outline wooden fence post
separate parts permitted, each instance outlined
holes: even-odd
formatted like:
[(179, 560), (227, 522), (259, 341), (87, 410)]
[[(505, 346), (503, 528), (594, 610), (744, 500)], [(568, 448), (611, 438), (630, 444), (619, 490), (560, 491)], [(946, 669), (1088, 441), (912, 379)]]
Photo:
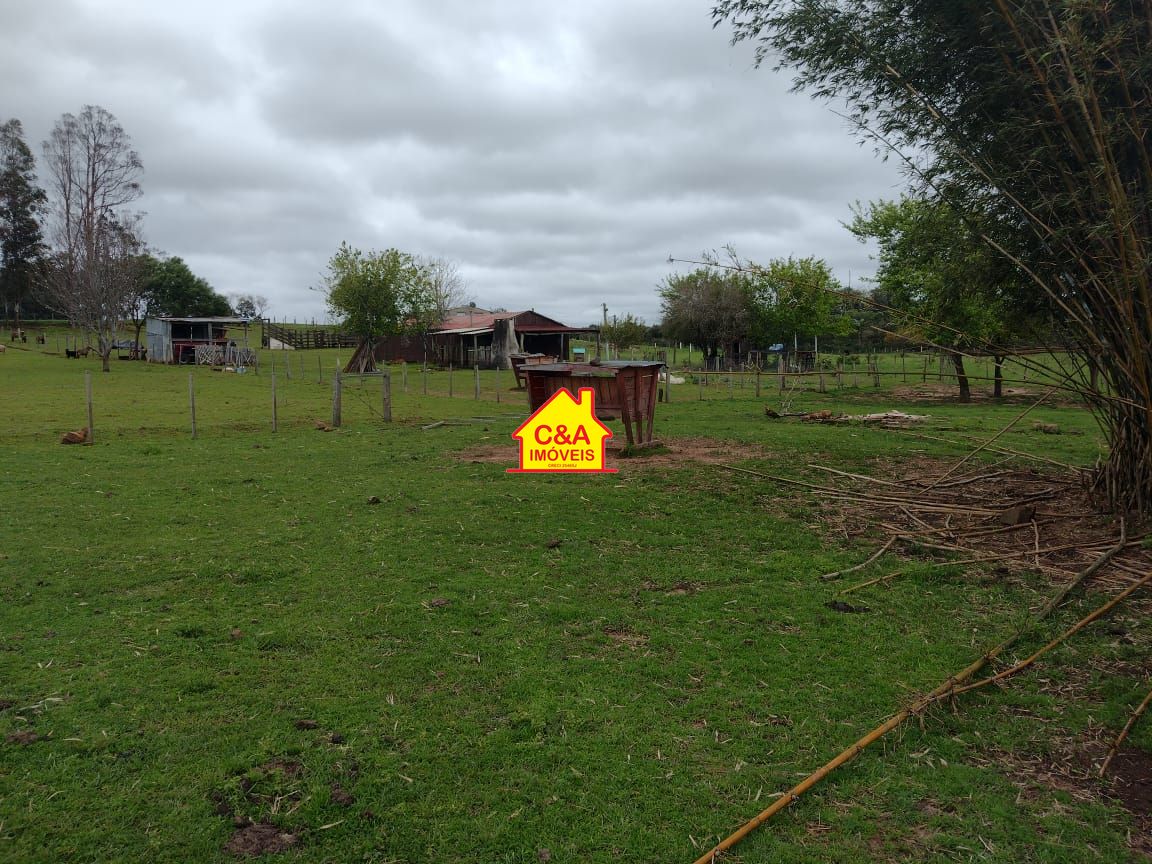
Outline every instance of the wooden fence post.
[(422, 366), (422, 389), (423, 395), (427, 395), (428, 391), (427, 370), (427, 363), (425, 362)]
[(194, 375), (190, 371), (188, 379), (189, 391), (191, 422), (191, 428), (192, 438), (197, 439), (196, 405), (194, 385)]
[(87, 413), (88, 433), (87, 441), (90, 445), (94, 440), (94, 420), (93, 397), (91, 372), (86, 369), (85, 374), (86, 408)]
[(448, 370), (449, 375), (448, 380), (448, 393), (449, 397), (454, 397), (454, 369), (452, 364), (450, 362)]
[(761, 370), (757, 367), (755, 374), (755, 392), (756, 398), (761, 398)]
[(406, 394), (408, 386), (407, 379), (407, 362), (402, 360), (401, 364), (402, 392)]
[(276, 433), (278, 426), (278, 420), (276, 382), (275, 371), (271, 372), (272, 410), (272, 431)]
[(698, 376), (698, 395), (699, 401), (703, 401), (704, 397), (703, 389), (704, 385), (704, 374), (702, 371)]
[(392, 408), (391, 381), (390, 370), (386, 367), (383, 371), (382, 384), (382, 405), (384, 422), (392, 422)]
[(481, 392), (480, 375), (479, 364), (474, 364), (474, 391), (475, 389), (474, 397), (477, 401), (480, 399)]
[(336, 428), (341, 427), (341, 418), (342, 380), (339, 365), (336, 365), (333, 381), (332, 414), (331, 425)]
[(318, 380), (318, 384), (322, 385), (323, 381), (322, 370), (322, 358), (317, 354)]

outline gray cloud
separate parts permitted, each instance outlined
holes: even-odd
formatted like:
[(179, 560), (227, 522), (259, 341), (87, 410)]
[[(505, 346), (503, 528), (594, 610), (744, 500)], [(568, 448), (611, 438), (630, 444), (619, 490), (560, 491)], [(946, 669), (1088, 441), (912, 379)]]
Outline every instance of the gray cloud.
[(320, 297), (311, 290), (341, 240), (365, 248), (396, 248), (455, 259), (480, 304), (534, 308), (578, 324), (598, 319), (600, 304), (658, 319), (656, 286), (673, 267), (666, 261), (733, 243), (745, 258), (820, 255), (845, 279), (871, 270), (867, 251), (840, 226), (852, 201), (896, 195), (902, 183), (894, 165), (880, 163), (829, 110), (789, 91), (787, 79), (754, 67), (747, 47), (730, 47), (725, 29), (712, 30), (706, 2), (542, 4), (511, 0), (427, 4), (348, 2), (335, 9), (267, 0), (245, 3), (45, 0), (6, 11), (0, 38), (0, 106), (23, 121), (35, 150), (60, 114), (96, 102), (118, 115), (144, 160), (147, 238), (161, 250), (182, 256), (220, 291), (256, 291), (272, 298), (272, 314), (305, 319), (324, 316)]

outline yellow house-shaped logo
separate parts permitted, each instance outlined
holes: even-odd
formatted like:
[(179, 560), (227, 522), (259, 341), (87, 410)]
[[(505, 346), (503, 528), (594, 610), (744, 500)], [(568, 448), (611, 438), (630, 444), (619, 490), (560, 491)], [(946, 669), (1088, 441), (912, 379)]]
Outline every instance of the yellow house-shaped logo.
[(520, 445), (520, 468), (508, 469), (509, 473), (558, 473), (615, 473), (615, 469), (605, 468), (605, 440), (614, 436), (612, 431), (596, 417), (594, 407), (595, 392), (590, 388), (580, 388), (578, 400), (566, 389), (559, 389), (511, 435)]

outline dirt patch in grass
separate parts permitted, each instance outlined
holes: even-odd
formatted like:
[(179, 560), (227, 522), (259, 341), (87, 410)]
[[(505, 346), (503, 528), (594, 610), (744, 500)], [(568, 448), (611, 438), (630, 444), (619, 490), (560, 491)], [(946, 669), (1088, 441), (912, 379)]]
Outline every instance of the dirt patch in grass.
[(330, 797), (332, 802), (340, 806), (348, 807), (355, 803), (355, 798), (338, 783), (332, 783), (330, 789)]
[(299, 843), (298, 835), (286, 832), (267, 822), (248, 824), (237, 829), (225, 845), (225, 851), (237, 857), (252, 858), (267, 854), (287, 852)]
[(640, 634), (623, 627), (606, 627), (603, 632), (607, 636), (614, 641), (633, 649), (642, 647), (648, 643), (649, 639), (648, 635)]
[(997, 766), (1020, 790), (1021, 797), (1035, 799), (1047, 796), (1047, 790), (1057, 790), (1078, 801), (1119, 805), (1132, 815), (1135, 825), (1129, 840), (1132, 850), (1152, 858), (1152, 754), (1131, 746), (1122, 747), (1111, 762), (1106, 778), (1099, 778), (1099, 769), (1114, 733), (1099, 727), (1092, 727), (1077, 735), (1060, 735), (1053, 730), (1047, 741), (1049, 748), (1044, 754), (1024, 754), (997, 750), (988, 752), (976, 762)]
[(5, 737), (8, 743), (17, 745), (28, 746), (40, 739), (40, 737), (37, 733), (27, 730), (22, 730), (10, 733)]
[[(606, 466), (624, 472), (641, 471), (651, 467), (667, 467), (677, 465), (687, 461), (708, 464), (724, 464), (762, 454), (757, 446), (703, 437), (661, 439), (662, 446), (647, 452), (642, 448), (629, 450), (627, 456), (622, 456), (623, 447), (610, 446), (606, 448)], [(459, 460), (482, 464), (503, 464), (513, 468), (516, 464), (518, 451), (516, 445), (491, 445), (469, 449), (458, 454)]]
[(1111, 793), (1131, 812), (1152, 822), (1152, 755), (1135, 747), (1124, 746), (1118, 751), (1110, 764), (1108, 774)]
[(289, 779), (299, 777), (303, 771), (303, 767), (300, 762), (288, 759), (278, 757), (268, 761), (258, 768), (266, 774), (278, 773)]
[[(919, 382), (914, 384), (896, 386), (889, 392), (894, 401), (930, 401), (960, 403), (958, 386), (954, 383)], [(971, 396), (971, 403), (989, 402), (1000, 404), (1018, 399), (1034, 398), (1036, 391), (1031, 388), (1016, 386), (1003, 386), (1003, 398), (997, 399), (993, 398), (990, 382), (978, 382), (989, 383), (989, 387), (973, 386)]]

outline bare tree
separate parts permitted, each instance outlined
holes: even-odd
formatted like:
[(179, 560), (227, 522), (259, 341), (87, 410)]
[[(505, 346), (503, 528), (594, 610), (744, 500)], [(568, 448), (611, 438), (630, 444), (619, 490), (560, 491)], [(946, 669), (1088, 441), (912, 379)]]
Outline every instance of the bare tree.
[(63, 114), (43, 147), (50, 197), (50, 236), (56, 251), (42, 290), (43, 302), (95, 338), (105, 372), (110, 370), (109, 361), (120, 319), (143, 277), (138, 261), (141, 251), (138, 217), (125, 209), (140, 196), (141, 161), (116, 118), (102, 107), (88, 105), (77, 115)]
[(418, 259), (419, 266), (425, 271), (434, 300), (438, 323), (446, 319), (450, 310), (467, 304), (468, 300), (467, 286), (458, 266), (455, 262), (441, 257), (422, 257)]

